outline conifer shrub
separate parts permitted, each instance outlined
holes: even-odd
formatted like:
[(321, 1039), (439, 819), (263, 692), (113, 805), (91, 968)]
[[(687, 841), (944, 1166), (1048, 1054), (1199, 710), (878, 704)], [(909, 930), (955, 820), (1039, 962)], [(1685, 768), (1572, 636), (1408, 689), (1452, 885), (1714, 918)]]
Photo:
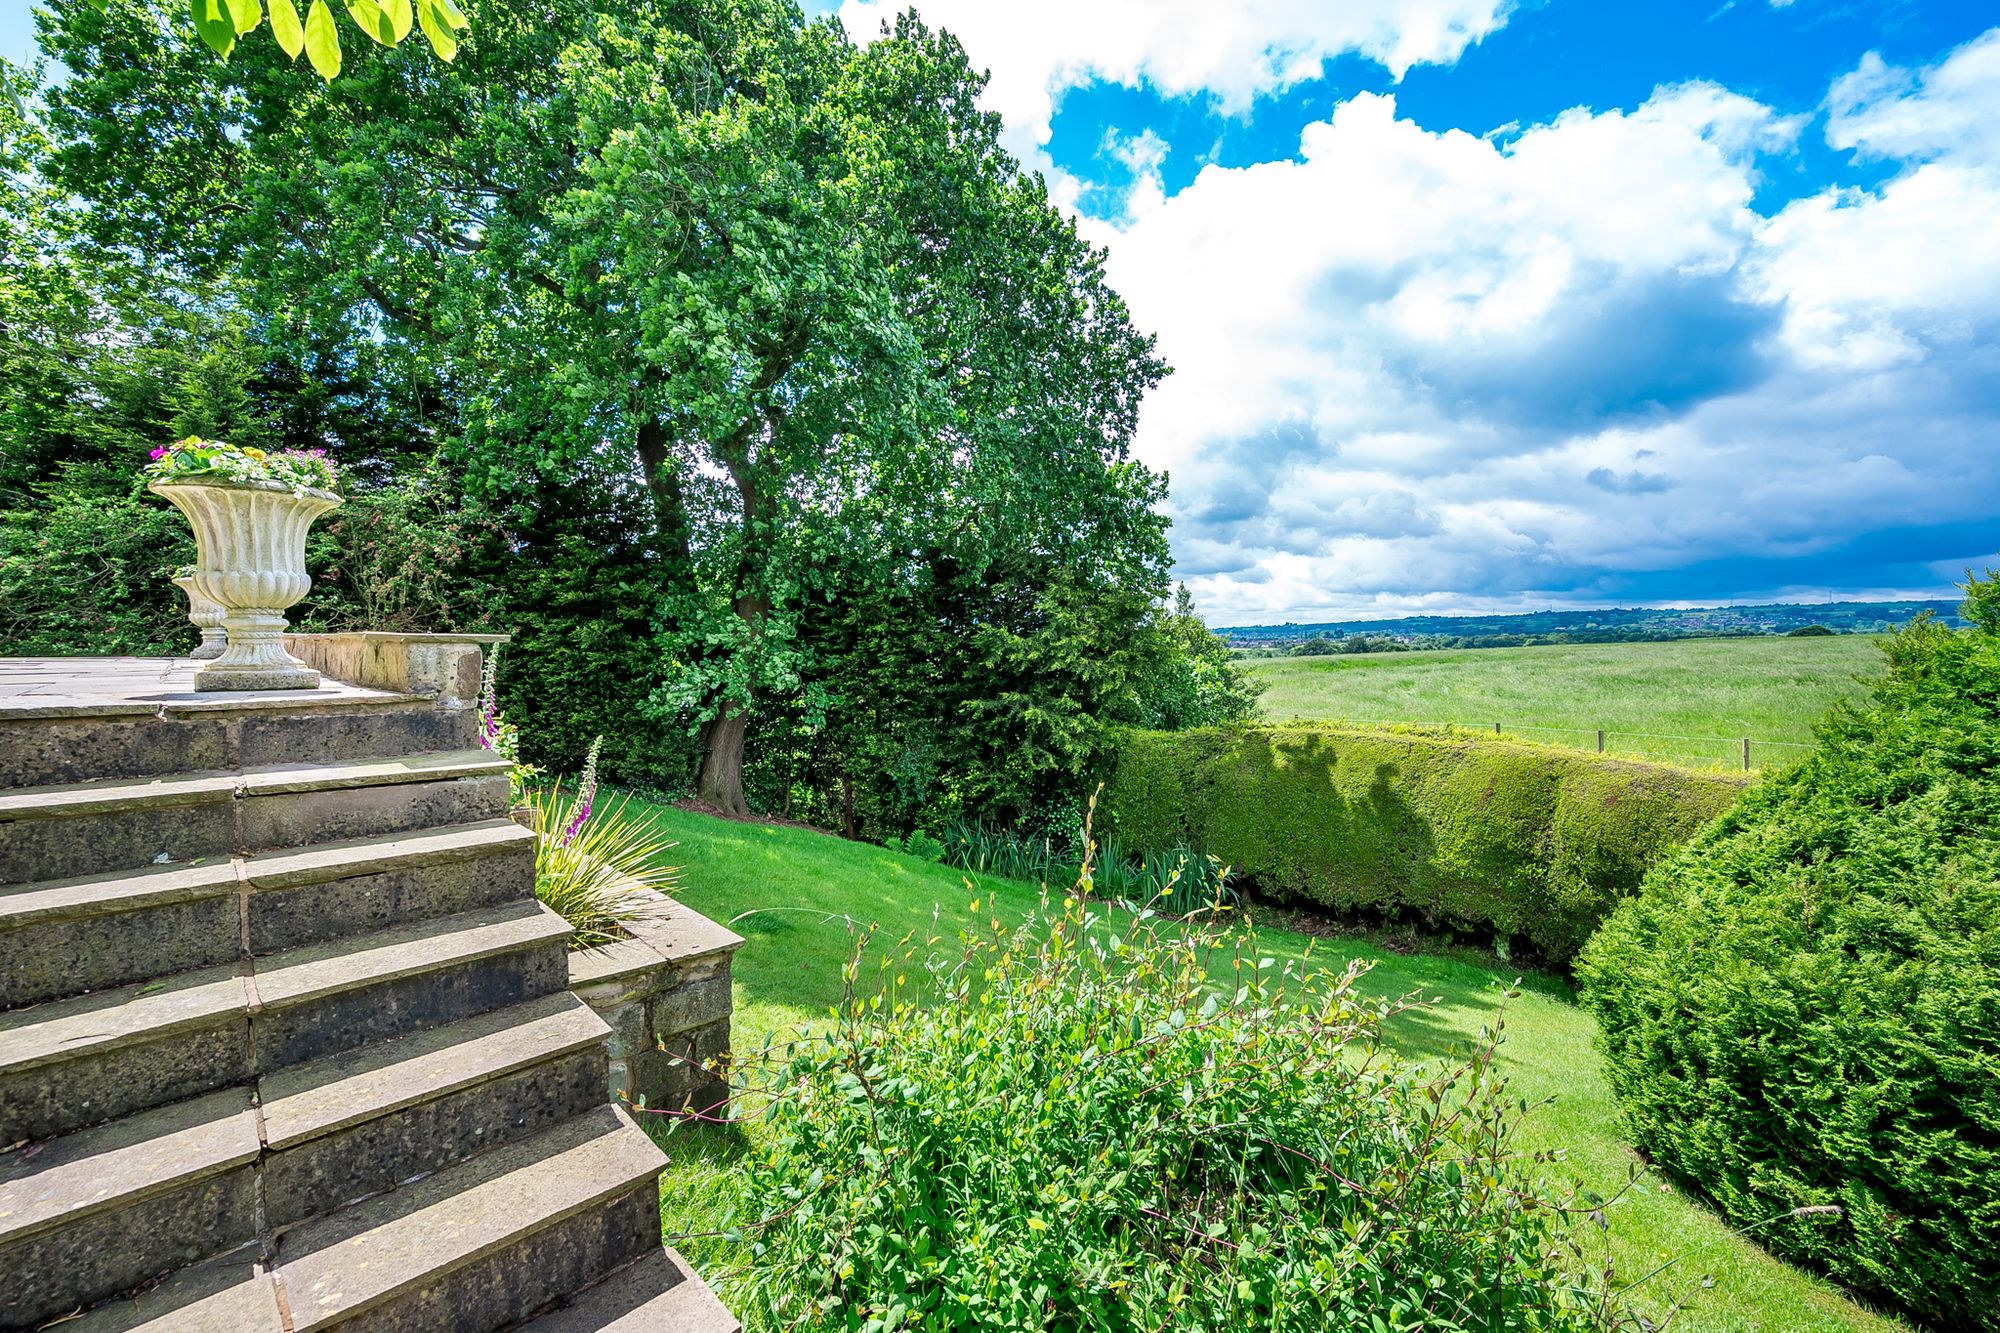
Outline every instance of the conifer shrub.
[[(1773, 1251), (1820, 1268), (1856, 1290), (1893, 1299), (1938, 1328), (2000, 1329), (2000, 788), (2000, 587), (1990, 578), (1971, 587), (1968, 632), (1919, 621), (1888, 643), (1889, 672), (1861, 707), (1839, 706), (1819, 724), (1816, 753), (1765, 783), (1647, 878), (1642, 894), (1618, 907), (1577, 963), (1584, 1001), (1600, 1018), (1609, 1071), (1638, 1145), (1708, 1194), (1730, 1218), (1744, 1225), (1779, 1218), (1757, 1233)], [(1838, 1207), (1838, 1222), (1784, 1216), (1796, 1209)]]
[(1116, 738), (1114, 766), (1101, 803), (1128, 850), (1143, 854), (1189, 843), (1232, 867), (1240, 884), (1267, 897), (1309, 903), (1342, 915), (1414, 916), (1434, 925), (1526, 940), (1546, 961), (1565, 966), (1617, 900), (1635, 891), (1648, 867), (1735, 800), (1744, 786), (1740, 777), (1461, 735), (1313, 726), (1161, 732), (1126, 730)]
[(1458, 1064), (1409, 1063), (1382, 1040), (1381, 1022), (1397, 1008), (1357, 996), (1358, 963), (1343, 974), (1306, 975), (1258, 956), (1254, 936), (1162, 926), (1156, 916), (1100, 918), (1092, 896), (1078, 891), (1026, 927), (888, 961), (881, 972), (851, 963), (845, 1002), (736, 1104), (765, 1118), (741, 1173), (748, 1261), (729, 1298), (754, 1326), (850, 1330), (1271, 1330), (1567, 1331), (1631, 1326), (1604, 1289), (1599, 1216), (1546, 1185), (1549, 1166), (1518, 1158), (1509, 1142), (1523, 1109), (1492, 1070), (1492, 1040)]

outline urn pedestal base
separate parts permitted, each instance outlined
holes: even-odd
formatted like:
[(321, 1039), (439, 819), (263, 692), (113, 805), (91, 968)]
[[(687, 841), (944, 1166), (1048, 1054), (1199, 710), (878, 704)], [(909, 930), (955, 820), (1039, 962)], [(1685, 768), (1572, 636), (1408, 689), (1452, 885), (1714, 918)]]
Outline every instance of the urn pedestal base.
[(201, 668), (195, 675), (196, 691), (238, 691), (316, 689), (321, 685), (321, 673), (307, 667), (273, 668), (244, 667), (226, 668), (217, 663)]
[(315, 689), (321, 684), (321, 674), (286, 651), (281, 640), (288, 622), (282, 614), (224, 609), (223, 622), (229, 645), (218, 658), (199, 669), (194, 676), (196, 691), (233, 691)]

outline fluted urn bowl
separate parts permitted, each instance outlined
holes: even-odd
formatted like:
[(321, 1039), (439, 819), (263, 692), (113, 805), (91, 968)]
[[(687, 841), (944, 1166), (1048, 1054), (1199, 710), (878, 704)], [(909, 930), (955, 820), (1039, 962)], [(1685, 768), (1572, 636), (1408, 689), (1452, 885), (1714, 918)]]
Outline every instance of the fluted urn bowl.
[(223, 629), (223, 611), (220, 606), (202, 595), (194, 586), (192, 575), (175, 577), (171, 581), (184, 592), (189, 602), (189, 619), (201, 632), (201, 643), (191, 652), (190, 657), (196, 660), (210, 660), (220, 657), (226, 649), (226, 635)]
[(283, 650), (282, 636), (288, 625), (284, 613), (304, 596), (311, 584), (305, 566), (305, 537), (313, 521), (342, 504), (339, 496), (327, 491), (263, 482), (225, 484), (161, 478), (147, 488), (176, 506), (188, 519), (196, 537), (197, 563), (189, 578), (193, 593), (219, 606), (227, 646), (195, 674), (197, 691), (317, 688), (320, 674)]

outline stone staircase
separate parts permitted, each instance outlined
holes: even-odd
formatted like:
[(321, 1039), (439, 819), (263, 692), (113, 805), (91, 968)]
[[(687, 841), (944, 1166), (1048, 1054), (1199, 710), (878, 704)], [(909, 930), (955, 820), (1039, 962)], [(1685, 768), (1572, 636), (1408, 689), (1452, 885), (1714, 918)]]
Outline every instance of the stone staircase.
[(81, 1312), (65, 1329), (253, 1330), (616, 1329), (719, 1333), (739, 1326), (659, 1237), (660, 1151), (607, 1096), (609, 1027), (569, 991), (565, 924), (533, 898), (533, 836), (508, 821), (506, 765), (477, 747), (465, 700), (332, 684), (312, 693), (194, 695), (185, 663), (108, 659), (0, 662), (0, 1328), (31, 1328)]

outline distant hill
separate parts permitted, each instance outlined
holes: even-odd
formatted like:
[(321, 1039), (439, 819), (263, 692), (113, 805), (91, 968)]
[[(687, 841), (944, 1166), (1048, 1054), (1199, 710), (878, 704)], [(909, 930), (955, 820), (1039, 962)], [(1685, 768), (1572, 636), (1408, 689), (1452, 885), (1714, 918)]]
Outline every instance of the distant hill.
[(1347, 651), (1411, 648), (1511, 646), (1568, 642), (1589, 643), (1784, 634), (1817, 626), (1838, 633), (1881, 633), (1929, 611), (1946, 624), (1961, 625), (1958, 598), (1914, 601), (1783, 604), (1682, 609), (1649, 608), (1548, 611), (1506, 615), (1419, 616), (1382, 620), (1353, 620), (1229, 628), (1216, 631), (1235, 648), (1288, 652), (1313, 641), (1360, 641)]

